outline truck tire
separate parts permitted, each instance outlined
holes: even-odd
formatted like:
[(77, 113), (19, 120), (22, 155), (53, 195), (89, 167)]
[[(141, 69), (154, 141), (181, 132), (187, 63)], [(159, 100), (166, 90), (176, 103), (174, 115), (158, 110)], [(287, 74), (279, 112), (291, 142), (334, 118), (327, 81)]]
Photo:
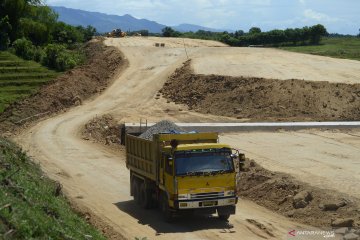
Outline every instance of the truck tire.
[(218, 214), (219, 219), (226, 221), (228, 221), (228, 220), (230, 216), (230, 214)]
[(145, 183), (141, 183), (139, 191), (139, 200), (140, 206), (144, 208), (145, 209), (149, 209), (151, 205), (151, 197), (148, 190), (147, 191)]
[(133, 182), (133, 191), (134, 201), (138, 204), (140, 203), (139, 194), (140, 196), (139, 192), (140, 194), (139, 189), (140, 191), (139, 187), (139, 183), (138, 181), (134, 179)]
[(171, 212), (168, 202), (168, 199), (166, 195), (164, 194), (163, 193), (161, 200), (161, 205), (160, 203), (162, 213), (163, 215), (164, 221), (169, 223), (172, 222), (173, 222), (173, 212)]

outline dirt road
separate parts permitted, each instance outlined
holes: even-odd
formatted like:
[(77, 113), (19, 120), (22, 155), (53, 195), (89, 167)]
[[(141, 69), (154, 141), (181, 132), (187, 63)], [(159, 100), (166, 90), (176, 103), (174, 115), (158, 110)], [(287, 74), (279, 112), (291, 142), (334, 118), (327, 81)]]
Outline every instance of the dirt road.
[(221, 141), (231, 144), (235, 147), (242, 149), (248, 157), (254, 159), (266, 169), (288, 173), (309, 184), (324, 189), (330, 189), (353, 196), (360, 199), (360, 167), (360, 130), (355, 130), (347, 132), (311, 130), (301, 130), (303, 131), (293, 132), (282, 131), (276, 132), (250, 132), (227, 134), (221, 137)]
[[(167, 103), (164, 99), (155, 100), (155, 96), (169, 75), (187, 59), (181, 42), (177, 39), (160, 39), (166, 43), (166, 48), (154, 48), (153, 43), (158, 40), (151, 38), (147, 39), (139, 38), (126, 38), (122, 39), (107, 39), (106, 44), (119, 47), (129, 61), (129, 66), (102, 95), (86, 102), (82, 105), (74, 108), (65, 113), (41, 122), (26, 131), (15, 139), (38, 161), (50, 177), (61, 182), (68, 196), (80, 204), (89, 208), (98, 216), (126, 238), (143, 237), (163, 239), (277, 239), (284, 238), (289, 230), (307, 227), (290, 221), (276, 214), (247, 201), (240, 201), (238, 205), (238, 213), (230, 218), (231, 227), (213, 218), (205, 220), (201, 219), (181, 220), (176, 224), (170, 225), (162, 222), (157, 210), (145, 211), (138, 209), (129, 197), (129, 173), (125, 166), (124, 155), (110, 150), (81, 139), (80, 131), (86, 122), (97, 115), (111, 113), (120, 120), (133, 121), (138, 121), (140, 117), (146, 117), (150, 122), (165, 118), (179, 122), (231, 121), (230, 117), (226, 118), (189, 112), (182, 106)], [(187, 40), (190, 54), (201, 56), (213, 50), (212, 46), (223, 46), (219, 43), (191, 40)], [(257, 223), (264, 224), (261, 229)]]

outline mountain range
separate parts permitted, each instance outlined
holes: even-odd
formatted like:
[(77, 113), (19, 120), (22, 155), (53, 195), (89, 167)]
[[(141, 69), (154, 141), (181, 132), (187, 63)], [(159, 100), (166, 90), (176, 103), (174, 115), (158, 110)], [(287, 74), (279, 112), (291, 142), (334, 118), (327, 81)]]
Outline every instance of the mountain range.
[[(128, 14), (122, 16), (114, 15), (110, 15), (102, 13), (96, 12), (91, 12), (82, 10), (56, 6), (50, 6), (59, 16), (59, 20), (71, 25), (77, 26), (80, 25), (85, 27), (90, 25), (96, 28), (99, 33), (109, 32), (114, 29), (119, 28), (125, 31), (132, 31), (147, 30), (152, 33), (161, 33), (161, 30), (166, 27), (166, 25), (158, 23), (157, 22), (145, 19), (138, 19)], [(201, 30), (216, 32), (221, 32), (225, 30), (214, 29), (196, 25), (190, 24), (181, 24), (177, 26), (172, 26), (172, 28), (178, 31), (183, 32), (193, 31), (194, 32)]]

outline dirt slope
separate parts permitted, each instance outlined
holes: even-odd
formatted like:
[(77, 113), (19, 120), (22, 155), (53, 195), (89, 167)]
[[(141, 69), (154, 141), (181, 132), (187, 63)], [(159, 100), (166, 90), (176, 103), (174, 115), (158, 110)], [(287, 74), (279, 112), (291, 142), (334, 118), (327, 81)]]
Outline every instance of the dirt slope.
[(196, 111), (207, 114), (234, 117), (240, 119), (248, 119), (252, 121), (345, 121), (352, 121), (360, 119), (360, 83), (356, 84), (333, 83), (316, 81), (306, 81), (293, 79), (289, 80), (280, 80), (263, 78), (247, 77), (234, 77), (214, 75), (206, 75), (194, 74), (190, 61), (187, 61), (182, 68), (177, 69), (165, 84), (161, 91), (164, 96), (175, 103), (185, 104)]
[(0, 116), (0, 133), (9, 132), (14, 132), (17, 128), (57, 112), (65, 110), (73, 106), (79, 105), (86, 99), (102, 92), (105, 88), (113, 79), (114, 73), (121, 70), (126, 67), (126, 62), (120, 51), (115, 48), (106, 46), (102, 43), (102, 39), (94, 39), (85, 45), (83, 50), (88, 60), (85, 64), (67, 72), (42, 87), (39, 91), (28, 98), (13, 104), (6, 109)]
[[(110, 113), (119, 121), (138, 121), (142, 117), (154, 122), (166, 118), (170, 120), (181, 122), (233, 121), (235, 119), (187, 111), (186, 106), (169, 103), (164, 99), (156, 95), (171, 74), (187, 59), (185, 53), (183, 43), (178, 39), (134, 38), (124, 38), (122, 39), (107, 39), (106, 44), (120, 48), (129, 62), (129, 66), (122, 74), (117, 76), (113, 84), (100, 95), (62, 114), (41, 122), (22, 133), (16, 139), (30, 154), (40, 161), (41, 166), (53, 179), (61, 181), (67, 194), (80, 205), (85, 206), (110, 226), (121, 235), (128, 239), (145, 236), (149, 239), (279, 239), (286, 237), (288, 231), (301, 228), (312, 229), (311, 227), (299, 224), (257, 205), (252, 202), (243, 200), (238, 203), (238, 213), (230, 218), (230, 224), (223, 223), (214, 218), (199, 218), (179, 220), (177, 224), (170, 225), (161, 221), (157, 210), (143, 211), (134, 204), (129, 195), (129, 173), (125, 165), (124, 154), (119, 153), (81, 138), (81, 129), (89, 121), (95, 117)], [(201, 57), (213, 51), (212, 46), (224, 46), (218, 43), (193, 40), (185, 40), (189, 55)], [(165, 42), (166, 48), (157, 48), (152, 45), (157, 41)]]

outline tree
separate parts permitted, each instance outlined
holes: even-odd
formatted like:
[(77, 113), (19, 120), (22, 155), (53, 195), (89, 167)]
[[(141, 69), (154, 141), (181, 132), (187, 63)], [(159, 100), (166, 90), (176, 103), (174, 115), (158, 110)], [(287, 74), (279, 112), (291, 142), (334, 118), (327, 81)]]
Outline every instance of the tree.
[(251, 29), (250, 27), (249, 34), (257, 34), (262, 32), (260, 28), (258, 27), (252, 27)]
[(301, 40), (303, 45), (307, 44), (306, 43), (310, 38), (310, 28), (306, 26), (302, 28), (299, 33), (300, 34), (300, 38)]
[(20, 19), (23, 18), (32, 6), (38, 6), (41, 2), (41, 0), (1, 0), (0, 5), (0, 19), (1, 19), (7, 15), (9, 18), (9, 22), (12, 27), (12, 31), (10, 33), (10, 40), (13, 41), (19, 37), (21, 37), (20, 23)]
[(42, 23), (33, 20), (29, 18), (23, 18), (20, 20), (21, 34), (21, 35), (29, 39), (36, 45), (41, 45), (49, 42), (50, 38), (50, 32), (46, 25)]
[(323, 25), (319, 24), (310, 27), (310, 43), (315, 44), (319, 44), (321, 40), (322, 37), (327, 35), (328, 34), (326, 29)]
[(11, 31), (12, 27), (9, 22), (9, 18), (10, 17), (6, 16), (1, 19), (0, 20), (0, 50), (6, 50), (8, 47), (10, 43), (10, 40), (9, 35)]
[(244, 35), (245, 34), (243, 30), (237, 30), (239, 31), (235, 31), (234, 36), (234, 37), (238, 38)]
[(147, 30), (141, 30), (138, 32), (142, 35), (140, 36), (149, 36), (149, 31)]
[(85, 41), (87, 41), (91, 40), (94, 35), (96, 35), (97, 31), (96, 28), (93, 27), (89, 25), (85, 28), (81, 26), (77, 26), (76, 28), (79, 32), (83, 34), (83, 38), (81, 38)]
[(79, 32), (79, 27), (77, 28), (64, 23), (65, 22), (57, 22), (52, 33), (53, 41), (57, 43), (72, 44), (78, 42), (83, 42), (84, 40), (84, 36), (80, 30)]
[(170, 27), (164, 27), (166, 28), (162, 29), (162, 36), (165, 37), (178, 37), (182, 34), (180, 32), (176, 31)]
[(299, 40), (297, 35), (298, 35), (296, 30), (295, 29), (291, 29), (289, 28), (284, 31), (286, 40), (287, 42), (291, 42), (295, 45), (297, 44), (298, 40)]

